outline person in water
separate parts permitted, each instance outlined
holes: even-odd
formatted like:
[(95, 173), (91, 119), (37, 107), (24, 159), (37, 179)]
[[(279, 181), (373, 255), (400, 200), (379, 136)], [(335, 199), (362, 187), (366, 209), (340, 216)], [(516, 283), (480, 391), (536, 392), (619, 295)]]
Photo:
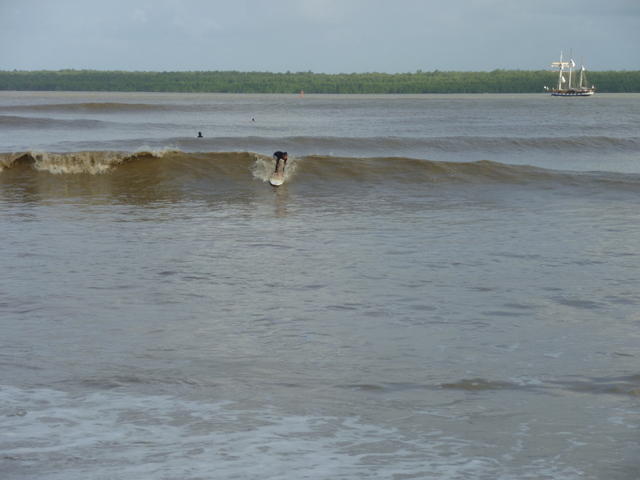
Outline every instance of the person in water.
[(199, 130), (197, 137), (198, 138), (203, 138), (202, 132), (200, 131)]
[(276, 161), (275, 166), (275, 173), (284, 173), (284, 169), (285, 169), (288, 158), (288, 156), (287, 152), (277, 151), (275, 152), (274, 152), (273, 156)]

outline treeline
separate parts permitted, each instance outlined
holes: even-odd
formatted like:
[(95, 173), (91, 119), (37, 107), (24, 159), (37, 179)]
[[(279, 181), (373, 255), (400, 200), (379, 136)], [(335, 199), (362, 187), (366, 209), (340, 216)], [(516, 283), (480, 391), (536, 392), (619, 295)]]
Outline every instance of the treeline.
[[(390, 74), (380, 73), (327, 74), (307, 72), (291, 72), (281, 73), (228, 71), (154, 72), (99, 71), (93, 70), (63, 70), (59, 71), (0, 71), (0, 90), (45, 91), (121, 91), (263, 93), (348, 93), (359, 94), (374, 93), (397, 94), (426, 93), (523, 93), (542, 92), (545, 85), (553, 86), (557, 81), (557, 73), (549, 71), (497, 70), (489, 72), (468, 72), (440, 71)], [(588, 72), (588, 83), (595, 85), (599, 92), (640, 92), (640, 71), (594, 71)]]

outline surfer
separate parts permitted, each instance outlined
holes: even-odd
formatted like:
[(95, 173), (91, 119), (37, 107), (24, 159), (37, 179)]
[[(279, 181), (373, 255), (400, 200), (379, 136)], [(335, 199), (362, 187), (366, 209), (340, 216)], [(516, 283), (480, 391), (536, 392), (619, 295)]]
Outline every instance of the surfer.
[[(284, 168), (286, 167), (287, 159), (288, 161), (288, 156), (287, 152), (277, 151), (275, 152), (274, 152), (273, 156), (276, 161), (275, 168), (275, 173), (284, 173)], [(279, 166), (282, 165), (282, 167)]]
[(199, 130), (197, 137), (198, 138), (203, 138), (202, 132), (200, 131)]
[(285, 180), (285, 176), (284, 172), (288, 158), (287, 152), (277, 151), (272, 155), (275, 160), (275, 168), (274, 172), (269, 179), (269, 183), (273, 186), (279, 186), (283, 184)]

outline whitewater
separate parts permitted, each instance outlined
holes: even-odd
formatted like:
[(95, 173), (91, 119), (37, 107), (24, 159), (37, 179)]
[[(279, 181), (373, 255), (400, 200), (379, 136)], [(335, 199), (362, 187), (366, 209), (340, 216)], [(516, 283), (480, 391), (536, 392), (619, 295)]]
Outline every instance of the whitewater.
[[(317, 479), (637, 479), (640, 474), (639, 403), (640, 207), (640, 94), (624, 94), (564, 99), (541, 95), (276, 95), (44, 92), (0, 92), (0, 361), (0, 470), (2, 479), (202, 479), (206, 478)], [(268, 185), (275, 150), (289, 151), (286, 183), (277, 189)]]

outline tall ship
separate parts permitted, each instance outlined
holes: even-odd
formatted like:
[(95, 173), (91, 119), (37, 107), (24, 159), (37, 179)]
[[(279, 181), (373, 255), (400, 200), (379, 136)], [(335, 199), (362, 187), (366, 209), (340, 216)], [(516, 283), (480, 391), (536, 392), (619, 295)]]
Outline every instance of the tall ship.
[(550, 92), (552, 96), (566, 96), (570, 97), (579, 96), (592, 96), (595, 92), (595, 86), (587, 87), (586, 68), (582, 65), (579, 72), (578, 86), (573, 86), (574, 76), (574, 68), (577, 66), (572, 58), (568, 61), (563, 61), (563, 55), (561, 51), (560, 57), (560, 61), (551, 63), (551, 67), (559, 69), (558, 83), (556, 88), (544, 87), (546, 91)]

